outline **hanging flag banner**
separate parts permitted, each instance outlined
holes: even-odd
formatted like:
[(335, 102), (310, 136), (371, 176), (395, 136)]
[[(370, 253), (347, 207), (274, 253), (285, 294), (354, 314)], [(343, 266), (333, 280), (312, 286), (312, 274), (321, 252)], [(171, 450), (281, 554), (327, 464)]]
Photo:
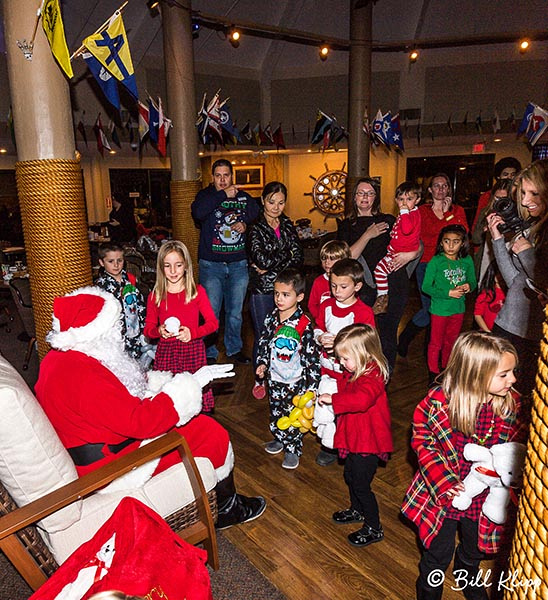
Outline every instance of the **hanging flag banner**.
[(121, 13), (117, 10), (111, 19), (107, 28), (99, 33), (94, 34), (84, 39), (83, 44), (108, 71), (119, 81), (125, 86), (133, 97), (137, 99), (138, 95), (131, 56), (125, 29), (123, 22)]
[(138, 109), (139, 113), (138, 122), (138, 127), (140, 142), (143, 143), (144, 137), (148, 134), (149, 130), (149, 108), (140, 101), (138, 101)]
[(118, 110), (120, 110), (120, 99), (117, 85), (117, 81), (107, 69), (89, 52), (85, 52), (81, 55), (95, 79), (101, 90), (109, 102)]
[(93, 127), (94, 132), (96, 136), (97, 144), (97, 148), (103, 157), (104, 155), (104, 149), (111, 150), (111, 147), (105, 134), (102, 126), (101, 117), (100, 119), (100, 112)]
[(63, 23), (59, 4), (59, 0), (44, 0), (42, 11), (42, 26), (53, 54), (58, 63), (69, 78), (73, 78), (73, 72), (65, 36)]
[(539, 106), (535, 106), (530, 122), (529, 128), (527, 132), (527, 136), (529, 143), (533, 146), (537, 143), (540, 138), (546, 131), (548, 120), (548, 112)]

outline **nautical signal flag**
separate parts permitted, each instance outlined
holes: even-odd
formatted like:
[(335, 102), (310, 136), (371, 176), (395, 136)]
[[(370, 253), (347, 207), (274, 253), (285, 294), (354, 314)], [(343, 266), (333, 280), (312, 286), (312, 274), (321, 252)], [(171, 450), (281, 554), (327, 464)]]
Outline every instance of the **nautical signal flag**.
[(97, 148), (101, 155), (104, 155), (104, 149), (111, 150), (111, 147), (105, 134), (102, 126), (101, 117), (100, 119), (100, 112), (93, 127), (94, 132), (96, 136), (97, 144)]
[(42, 26), (52, 52), (58, 63), (69, 78), (73, 78), (73, 72), (65, 36), (63, 23), (59, 4), (59, 0), (44, 0), (42, 11)]
[(117, 81), (107, 69), (89, 52), (84, 52), (82, 56), (100, 88), (110, 103), (118, 110), (120, 109), (120, 99), (117, 85)]
[(138, 101), (138, 110), (139, 114), (138, 119), (138, 127), (140, 142), (143, 143), (144, 137), (148, 134), (149, 130), (149, 111), (148, 106), (144, 105), (141, 101)]
[(131, 56), (125, 29), (122, 18), (121, 13), (117, 10), (112, 17), (107, 28), (99, 33), (96, 33), (84, 39), (83, 44), (108, 71), (119, 81), (123, 84), (134, 98), (137, 99), (138, 95)]
[(548, 123), (548, 112), (539, 106), (535, 106), (530, 122), (529, 128), (527, 132), (527, 137), (530, 144), (534, 146), (543, 134), (546, 132)]

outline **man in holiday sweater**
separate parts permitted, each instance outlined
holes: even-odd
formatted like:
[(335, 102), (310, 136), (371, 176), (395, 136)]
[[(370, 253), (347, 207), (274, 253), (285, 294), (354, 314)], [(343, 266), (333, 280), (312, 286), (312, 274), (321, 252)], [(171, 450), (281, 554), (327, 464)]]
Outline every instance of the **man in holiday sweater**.
[[(227, 357), (247, 365), (251, 360), (243, 354), (241, 334), (243, 305), (248, 285), (248, 267), (245, 246), (245, 234), (248, 225), (256, 219), (259, 213), (259, 206), (256, 200), (233, 184), (233, 168), (229, 160), (219, 159), (212, 166), (213, 183), (200, 191), (191, 206), (192, 215), (200, 229), (200, 236), (198, 253), (199, 261), (200, 282), (205, 289), (218, 321), (223, 303), (225, 314), (225, 326), (224, 341)], [(218, 349), (213, 344), (208, 346), (206, 351), (208, 359), (215, 362), (218, 355)]]
[[(210, 417), (199, 414), (202, 402), (201, 388), (215, 378), (233, 376), (230, 365), (203, 367), (192, 376), (188, 373), (156, 375), (157, 379), (148, 381), (136, 362), (124, 350), (119, 323), (121, 309), (120, 304), (112, 295), (96, 287), (87, 287), (54, 300), (53, 328), (46, 338), (52, 348), (41, 363), (39, 376), (35, 389), (37, 398), (75, 464), (80, 476), (91, 471), (138, 447), (145, 440), (161, 435), (175, 428), (186, 440), (194, 456), (207, 457), (214, 466), (218, 480), (216, 488), (219, 510), (218, 529), (256, 519), (264, 510), (267, 504), (262, 497), (248, 498), (236, 493), (233, 480), (234, 455), (227, 431)], [(172, 452), (164, 457), (147, 472), (138, 470), (131, 479), (132, 487), (140, 487), (151, 475), (161, 472), (179, 460), (178, 453)]]

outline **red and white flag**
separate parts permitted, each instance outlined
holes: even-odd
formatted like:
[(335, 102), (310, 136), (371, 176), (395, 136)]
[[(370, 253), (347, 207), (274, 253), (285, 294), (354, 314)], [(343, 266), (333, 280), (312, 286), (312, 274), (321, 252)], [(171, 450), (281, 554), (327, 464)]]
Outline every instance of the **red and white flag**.
[(102, 115), (99, 113), (93, 128), (97, 141), (97, 148), (103, 157), (104, 155), (104, 149), (111, 150), (111, 147), (105, 134), (102, 125), (100, 116)]

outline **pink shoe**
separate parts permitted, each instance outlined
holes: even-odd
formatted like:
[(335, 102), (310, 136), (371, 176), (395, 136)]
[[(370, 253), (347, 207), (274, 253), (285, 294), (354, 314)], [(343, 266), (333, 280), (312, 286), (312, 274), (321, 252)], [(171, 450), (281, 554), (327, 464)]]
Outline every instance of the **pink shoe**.
[(266, 392), (265, 385), (261, 383), (255, 383), (255, 384), (252, 390), (252, 395), (257, 399), (262, 399), (266, 396)]

